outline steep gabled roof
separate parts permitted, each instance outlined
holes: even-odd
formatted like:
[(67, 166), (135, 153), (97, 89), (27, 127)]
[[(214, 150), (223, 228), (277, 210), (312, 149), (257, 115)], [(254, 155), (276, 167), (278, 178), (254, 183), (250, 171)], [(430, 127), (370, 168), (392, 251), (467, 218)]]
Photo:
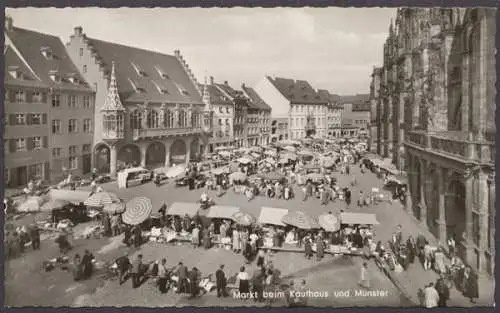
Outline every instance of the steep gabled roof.
[(319, 96), (308, 82), (304, 80), (297, 80), (277, 77), (273, 78), (267, 76), (267, 78), (283, 96), (287, 99), (292, 103), (299, 103), (322, 104), (327, 104), (328, 101), (321, 100), (320, 96)]
[(370, 100), (370, 95), (368, 94), (355, 94), (357, 95), (353, 95), (341, 96), (341, 103), (343, 104), (347, 104), (347, 103), (355, 105), (359, 104), (363, 104)]
[(227, 84), (213, 84), (218, 88), (224, 93), (232, 99), (242, 96), (242, 92), (233, 88)]
[[(24, 62), (13, 49), (9, 46), (7, 46), (4, 55), (4, 81), (5, 85), (11, 85), (31, 87), (43, 87), (47, 88), (46, 84), (42, 81), (38, 80)], [(21, 78), (15, 78), (9, 73), (14, 70), (15, 68), (21, 74)]]
[[(63, 43), (58, 37), (20, 28), (13, 27), (13, 30), (5, 32), (8, 37), (17, 50), (28, 63), (31, 68), (39, 78), (41, 83), (50, 89), (52, 87), (64, 90), (79, 90), (92, 91), (89, 87), (70, 58)], [(16, 58), (9, 54), (10, 61), (14, 62), (18, 66), (22, 66), (17, 62), (21, 61), (19, 57)], [(60, 80), (58, 83), (51, 78), (50, 72), (56, 73)], [(70, 77), (75, 77), (79, 82), (78, 84), (70, 82)], [(25, 67), (24, 72), (28, 77), (32, 75)], [(29, 84), (35, 80), (20, 82), (17, 82), (21, 84)], [(49, 57), (44, 56), (41, 52), (46, 52)], [(6, 63), (7, 66), (11, 65)]]
[(102, 65), (107, 73), (110, 73), (112, 62), (115, 62), (116, 70), (116, 76), (118, 88), (123, 100), (129, 102), (141, 102), (145, 101), (156, 102), (167, 102), (190, 103), (202, 104), (202, 99), (201, 94), (189, 77), (181, 63), (176, 56), (168, 55), (133, 47), (118, 44), (86, 37), (88, 44), (102, 62)]
[(229, 98), (215, 86), (213, 85), (208, 84), (206, 85), (201, 85), (202, 90), (205, 86), (209, 89), (208, 90), (210, 97), (210, 101), (212, 105), (232, 105), (233, 103), (231, 99)]
[(249, 104), (251, 106), (254, 108), (266, 111), (271, 111), (271, 107), (261, 98), (253, 88), (245, 86), (241, 86), (243, 90), (250, 99)]

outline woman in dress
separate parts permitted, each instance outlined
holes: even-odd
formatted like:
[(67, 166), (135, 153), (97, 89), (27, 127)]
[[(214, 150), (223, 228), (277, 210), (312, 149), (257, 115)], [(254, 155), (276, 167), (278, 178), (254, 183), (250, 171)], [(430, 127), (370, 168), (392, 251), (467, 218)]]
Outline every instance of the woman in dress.
[(361, 287), (368, 289), (370, 288), (370, 283), (368, 275), (368, 271), (367, 264), (368, 263), (364, 262), (361, 268), (360, 276), (360, 280), (359, 283)]
[(211, 241), (210, 232), (208, 228), (205, 228), (203, 231), (203, 241), (204, 247), (206, 250), (210, 248), (211, 246)]
[(304, 238), (305, 256), (308, 260), (309, 259), (311, 258), (313, 254), (312, 245), (312, 241), (309, 235), (309, 234), (305, 237)]
[(241, 268), (240, 266), (240, 271), (237, 276), (238, 287), (239, 289), (240, 294), (248, 294), (249, 292), (249, 274), (245, 271), (245, 267), (243, 265)]
[(238, 253), (241, 248), (240, 245), (240, 235), (237, 229), (235, 228), (233, 229), (232, 238), (232, 250), (237, 253)]
[(320, 261), (324, 256), (324, 244), (323, 240), (321, 236), (318, 236), (316, 242), (316, 249), (317, 261)]

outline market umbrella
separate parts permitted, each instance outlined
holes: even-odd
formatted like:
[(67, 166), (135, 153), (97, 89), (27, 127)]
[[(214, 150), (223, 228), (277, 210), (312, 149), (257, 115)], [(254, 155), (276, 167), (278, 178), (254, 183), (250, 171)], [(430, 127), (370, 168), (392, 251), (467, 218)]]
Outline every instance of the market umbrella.
[(150, 199), (145, 197), (136, 197), (126, 203), (126, 210), (122, 215), (122, 219), (124, 223), (131, 225), (137, 225), (143, 222), (151, 216), (152, 210), (152, 203)]
[(51, 199), (51, 200), (45, 203), (41, 206), (40, 211), (48, 212), (49, 211), (60, 209), (66, 206), (71, 204), (71, 202), (65, 200), (57, 199)]
[(40, 211), (41, 208), (43, 204), (46, 200), (44, 197), (35, 196), (31, 197), (30, 197), (15, 209), (20, 212), (35, 212)]
[(174, 178), (179, 176), (184, 173), (185, 173), (186, 167), (184, 164), (180, 164), (182, 165), (177, 165), (170, 168), (165, 172), (165, 175), (169, 178)]
[(297, 149), (295, 147), (291, 146), (287, 146), (283, 147), (283, 149), (291, 152), (296, 152)]
[(250, 151), (253, 152), (255, 152), (260, 153), (261, 149), (260, 147), (254, 146), (252, 147), (250, 147)]
[(283, 223), (294, 226), (300, 229), (311, 229), (320, 228), (320, 226), (313, 218), (309, 216), (305, 213), (301, 211), (298, 211), (294, 212), (290, 212), (283, 216), (282, 221)]
[(323, 179), (324, 179), (324, 175), (317, 173), (311, 173), (307, 175), (306, 178), (311, 180), (316, 181)]
[(274, 151), (272, 150), (268, 150), (263, 153), (269, 156), (275, 156), (278, 154)]
[(271, 164), (276, 164), (276, 161), (273, 159), (268, 157), (268, 159), (267, 157), (264, 161)]
[(232, 154), (228, 151), (219, 151), (218, 154), (224, 157), (230, 157), (231, 155)]
[(304, 156), (314, 156), (314, 153), (312, 151), (306, 150), (302, 150), (298, 152), (299, 155)]
[(252, 162), (252, 159), (248, 157), (242, 157), (236, 160), (241, 164), (248, 164)]
[(266, 180), (279, 180), (284, 178), (284, 175), (278, 172), (272, 172), (268, 173), (264, 173), (260, 174), (260, 178), (261, 177)]
[(232, 220), (236, 222), (235, 223), (239, 225), (248, 226), (257, 222), (256, 218), (252, 215), (248, 213), (244, 212), (237, 212), (231, 216)]
[(251, 152), (253, 153), (250, 153), (250, 157), (251, 156), (255, 158), (259, 158), (260, 156), (260, 154), (255, 152)]
[(239, 172), (234, 172), (229, 175), (229, 179), (233, 181), (243, 181), (247, 179), (247, 175), (245, 173)]
[(294, 161), (297, 160), (297, 155), (294, 153), (284, 153), (286, 154), (282, 154), (281, 157), (285, 157), (289, 159)]
[(331, 232), (337, 231), (340, 227), (340, 223), (338, 218), (334, 215), (329, 213), (327, 214), (323, 214), (318, 217), (318, 222), (321, 227), (326, 231)]
[(121, 201), (119, 202), (117, 202), (109, 204), (104, 206), (103, 209), (104, 212), (113, 214), (122, 213), (125, 211), (126, 207), (125, 203)]
[(211, 170), (211, 174), (212, 173), (216, 175), (220, 175), (225, 173), (229, 173), (229, 167), (227, 166), (222, 167), (216, 168)]
[(110, 204), (116, 202), (120, 202), (120, 200), (116, 194), (104, 191), (100, 192), (98, 192), (93, 194), (86, 200), (85, 200), (84, 204), (89, 207), (103, 207), (108, 204)]

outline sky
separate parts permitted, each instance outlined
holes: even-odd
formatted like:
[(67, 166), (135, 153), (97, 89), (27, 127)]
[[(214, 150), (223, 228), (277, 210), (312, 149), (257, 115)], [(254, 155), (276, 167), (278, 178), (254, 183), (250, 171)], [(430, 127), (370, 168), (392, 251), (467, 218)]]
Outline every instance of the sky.
[(370, 77), (373, 67), (382, 65), (383, 45), (388, 33), (390, 21), (396, 14), (396, 8), (210, 8), (155, 8), (151, 9), (131, 8), (108, 9), (102, 8), (22, 8), (18, 9), (6, 8), (6, 15), (13, 17), (14, 26), (59, 36), (65, 44), (76, 26), (82, 26), (84, 32), (89, 37), (171, 54), (178, 48), (199, 81), (203, 83), (204, 77), (213, 76), (216, 82), (228, 81), (235, 88), (244, 83), (249, 86), (254, 86), (267, 75), (306, 80), (316, 89), (326, 89), (333, 93), (343, 95), (369, 92)]

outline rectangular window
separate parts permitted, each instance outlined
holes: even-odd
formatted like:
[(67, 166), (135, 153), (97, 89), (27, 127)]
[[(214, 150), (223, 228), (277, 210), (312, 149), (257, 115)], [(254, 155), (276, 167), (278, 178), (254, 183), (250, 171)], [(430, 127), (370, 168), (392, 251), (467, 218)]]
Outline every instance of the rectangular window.
[(17, 138), (15, 141), (15, 148), (16, 152), (22, 151), (26, 151), (26, 139), (24, 138)]
[(39, 136), (32, 138), (33, 150), (38, 150), (42, 148), (42, 138)]
[(82, 73), (87, 73), (87, 65), (83, 65), (82, 71), (84, 72)]
[(31, 117), (31, 124), (34, 125), (41, 125), (42, 123), (42, 114), (36, 113), (38, 114), (32, 114)]
[(32, 101), (35, 102), (42, 102), (43, 96), (42, 98), (42, 93), (38, 91), (36, 91), (32, 93)]
[(75, 119), (70, 119), (68, 125), (68, 132), (71, 133), (76, 133), (77, 131), (77, 120)]
[(76, 156), (72, 156), (70, 157), (69, 158), (69, 169), (74, 170), (78, 168), (78, 164), (77, 160), (78, 161)]
[(52, 151), (52, 156), (55, 157), (60, 157), (61, 155), (61, 153), (62, 149), (60, 148), (53, 148)]
[(82, 57), (83, 55), (83, 53), (84, 49), (82, 48), (80, 48), (79, 51), (79, 56)]
[(91, 153), (91, 144), (84, 144), (82, 147), (82, 153), (85, 154)]
[(29, 172), (29, 178), (32, 179), (38, 179), (43, 177), (43, 164), (37, 164), (35, 165), (31, 165), (28, 170)]
[(77, 99), (75, 95), (69, 95), (68, 98), (68, 107), (71, 108), (77, 108)]
[(26, 98), (26, 96), (24, 92), (25, 91), (20, 90), (18, 91), (16, 91), (15, 95), (15, 99), (17, 103), (25, 102)]
[(60, 134), (62, 133), (61, 120), (52, 120), (52, 134)]
[(53, 94), (51, 97), (52, 108), (53, 107), (60, 107), (60, 95), (58, 94)]
[(76, 155), (77, 153), (77, 146), (75, 145), (71, 145), (73, 146), (69, 146), (69, 155), (72, 156)]
[(16, 125), (25, 125), (26, 123), (26, 115), (24, 114), (17, 114), (15, 115), (16, 121)]
[(83, 99), (83, 108), (87, 109), (91, 108), (90, 101), (90, 96), (84, 96)]
[(84, 119), (83, 124), (83, 132), (88, 133), (92, 132), (91, 131), (91, 127), (92, 127), (91, 123), (91, 119)]

